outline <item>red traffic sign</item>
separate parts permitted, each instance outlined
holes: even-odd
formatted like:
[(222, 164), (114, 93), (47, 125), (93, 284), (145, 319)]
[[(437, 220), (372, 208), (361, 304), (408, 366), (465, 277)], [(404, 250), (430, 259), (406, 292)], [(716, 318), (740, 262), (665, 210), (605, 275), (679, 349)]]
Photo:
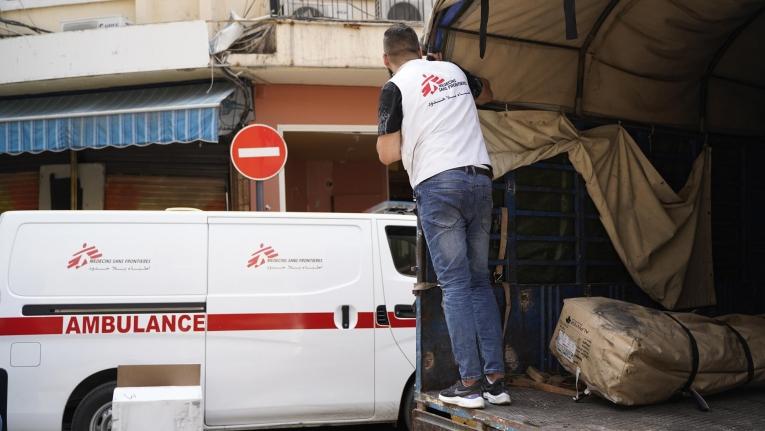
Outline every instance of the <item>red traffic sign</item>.
[(244, 176), (253, 180), (266, 180), (272, 178), (284, 167), (287, 157), (287, 149), (285, 141), (277, 131), (267, 125), (256, 124), (244, 127), (234, 137), (230, 150), (230, 157), (235, 168)]

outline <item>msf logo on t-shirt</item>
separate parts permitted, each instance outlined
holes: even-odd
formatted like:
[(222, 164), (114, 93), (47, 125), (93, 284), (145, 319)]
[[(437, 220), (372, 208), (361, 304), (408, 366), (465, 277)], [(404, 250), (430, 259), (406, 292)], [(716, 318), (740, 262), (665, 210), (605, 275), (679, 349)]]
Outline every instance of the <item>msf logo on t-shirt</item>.
[(425, 97), (435, 93), (439, 90), (439, 86), (443, 84), (445, 81), (444, 79), (432, 74), (428, 76), (428, 75), (423, 74), (423, 78), (425, 78), (421, 85), (421, 90), (423, 97)]

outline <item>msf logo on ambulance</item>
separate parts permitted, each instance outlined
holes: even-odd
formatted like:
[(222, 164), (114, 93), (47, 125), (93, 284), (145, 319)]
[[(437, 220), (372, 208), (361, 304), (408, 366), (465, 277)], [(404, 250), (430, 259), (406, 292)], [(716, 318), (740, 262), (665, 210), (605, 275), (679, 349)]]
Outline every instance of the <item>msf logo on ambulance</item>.
[(248, 261), (247, 268), (257, 268), (263, 265), (272, 259), (278, 257), (278, 254), (273, 247), (269, 246), (265, 246), (262, 242), (260, 245), (260, 249), (252, 253), (251, 257)]
[(67, 269), (72, 269), (70, 268), (78, 269), (88, 264), (91, 260), (101, 258), (102, 254), (96, 246), (88, 246), (87, 243), (83, 243), (82, 248), (78, 251), (73, 254), (69, 260), (67, 265)]
[(421, 85), (421, 90), (423, 97), (426, 97), (439, 91), (439, 87), (446, 81), (444, 79), (432, 74), (428, 76), (428, 75), (423, 74), (423, 78), (425, 78)]

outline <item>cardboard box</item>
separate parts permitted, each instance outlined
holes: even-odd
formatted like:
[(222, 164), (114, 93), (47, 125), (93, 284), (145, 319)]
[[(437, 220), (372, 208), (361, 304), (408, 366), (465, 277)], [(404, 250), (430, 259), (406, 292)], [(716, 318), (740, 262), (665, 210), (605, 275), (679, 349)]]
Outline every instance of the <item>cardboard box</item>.
[(189, 365), (158, 365), (124, 366), (118, 367), (118, 383), (113, 395), (112, 414), (112, 431), (201, 431), (203, 427), (203, 398), (200, 382), (200, 364)]
[(132, 365), (126, 366), (122, 365), (118, 367), (117, 387), (137, 387), (160, 386), (200, 386), (200, 372), (201, 368), (200, 364), (175, 364), (173, 365)]

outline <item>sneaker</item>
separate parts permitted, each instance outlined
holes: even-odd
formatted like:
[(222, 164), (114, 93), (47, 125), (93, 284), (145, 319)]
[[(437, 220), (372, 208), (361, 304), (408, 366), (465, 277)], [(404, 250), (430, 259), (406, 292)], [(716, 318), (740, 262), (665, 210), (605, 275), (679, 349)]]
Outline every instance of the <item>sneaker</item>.
[(453, 404), (467, 408), (485, 408), (484, 400), (481, 396), (481, 381), (479, 380), (469, 387), (464, 386), (461, 381), (456, 382), (455, 384), (439, 393), (439, 400), (445, 403)]
[(489, 403), (497, 405), (506, 405), (511, 403), (511, 399), (509, 394), (505, 388), (503, 379), (497, 379), (494, 383), (490, 383), (487, 377), (482, 378), (482, 395)]

